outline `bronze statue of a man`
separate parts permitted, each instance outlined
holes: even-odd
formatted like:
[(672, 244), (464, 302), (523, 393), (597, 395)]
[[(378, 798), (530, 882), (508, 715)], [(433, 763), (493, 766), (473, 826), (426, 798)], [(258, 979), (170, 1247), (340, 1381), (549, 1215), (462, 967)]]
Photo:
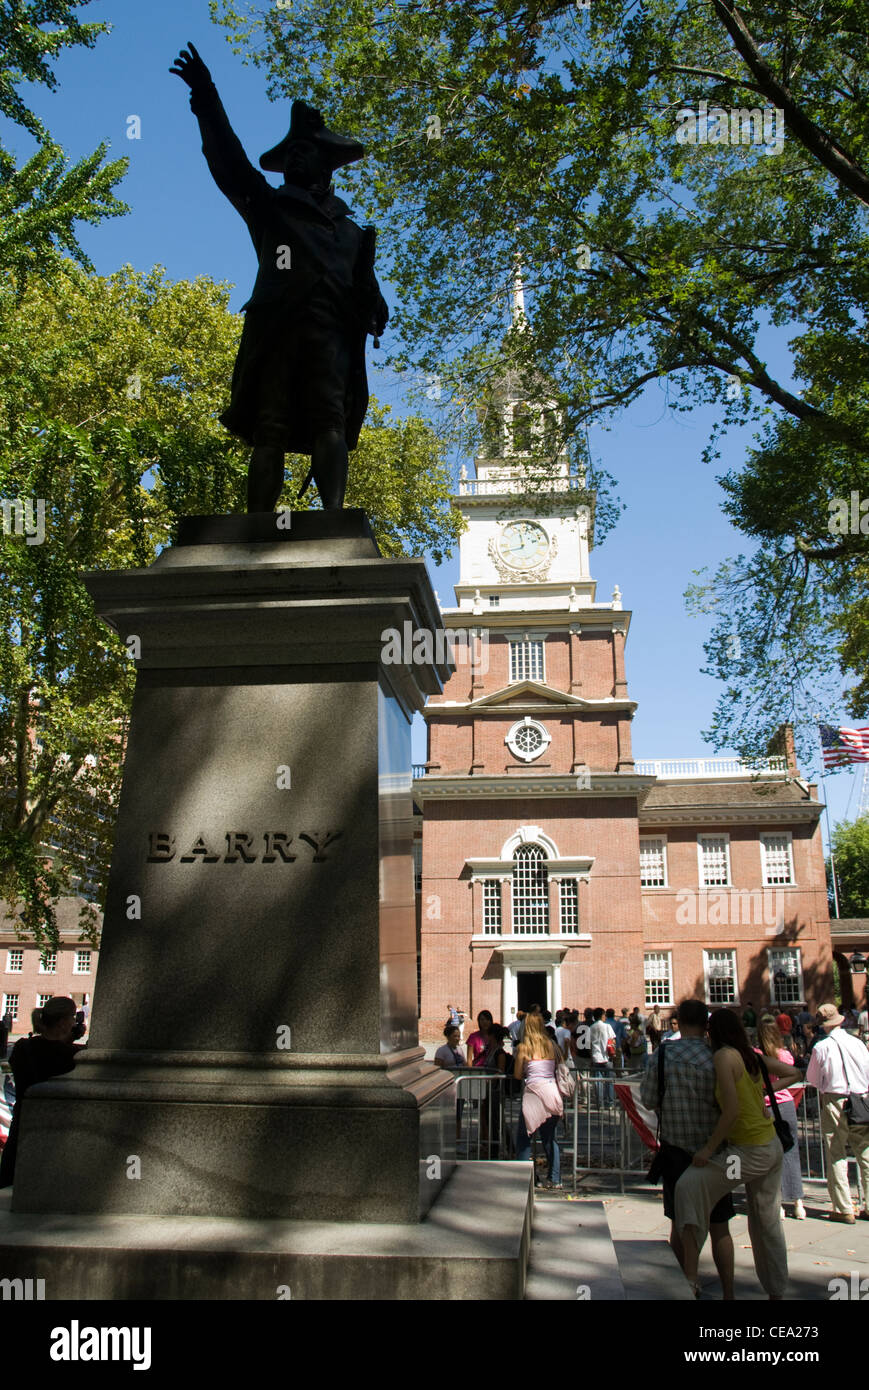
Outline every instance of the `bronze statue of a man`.
[(205, 157), (216, 184), (246, 221), (260, 264), (252, 295), (245, 306), (245, 322), (233, 376), (230, 405), (220, 418), (224, 426), (253, 446), (248, 476), (248, 511), (274, 511), (284, 482), (284, 455), (289, 452), (311, 455), (311, 469), (302, 492), (313, 476), (325, 509), (342, 509), (347, 479), (349, 450), (355, 449), (368, 403), (365, 351), (366, 334), (381, 335), (389, 314), (374, 273), (375, 230), (358, 226), (350, 219), (348, 206), (332, 193), (333, 170), (364, 157), (362, 144), (328, 130), (320, 113), (303, 101), (293, 101), (289, 133), (259, 160), (263, 169), (284, 174), (284, 185), (275, 189), (251, 164), (230, 125), (209, 71), (191, 42), (170, 69), (191, 88), (190, 106), (199, 121)]

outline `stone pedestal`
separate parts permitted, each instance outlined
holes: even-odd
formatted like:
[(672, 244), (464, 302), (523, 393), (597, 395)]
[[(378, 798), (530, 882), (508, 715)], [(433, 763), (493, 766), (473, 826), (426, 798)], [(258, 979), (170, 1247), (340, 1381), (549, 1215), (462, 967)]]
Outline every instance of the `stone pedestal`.
[(439, 616), (423, 562), (380, 557), (362, 513), (187, 519), (179, 541), (148, 568), (87, 576), (97, 610), (139, 658), (104, 925), (91, 1043), (72, 1074), (32, 1089), (24, 1102), (12, 1211), (390, 1222), (418, 1222), (453, 1168), (454, 1092), (448, 1075), (425, 1062), (417, 1037), (415, 900), (411, 851), (411, 717), (449, 673), (434, 660), (385, 665), (383, 632), (433, 629)]

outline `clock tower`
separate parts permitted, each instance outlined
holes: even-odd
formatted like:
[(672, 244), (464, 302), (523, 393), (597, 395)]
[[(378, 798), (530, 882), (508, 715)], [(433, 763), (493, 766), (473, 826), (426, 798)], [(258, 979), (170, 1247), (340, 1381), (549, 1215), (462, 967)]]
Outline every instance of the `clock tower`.
[[(807, 996), (801, 971), (810, 970), (812, 997), (823, 1000), (832, 963), (817, 791), (800, 780), (791, 746), (751, 767), (733, 758), (634, 761), (631, 740), (633, 710), (625, 675), (625, 645), (631, 619), (616, 587), (608, 601), (598, 601), (589, 568), (595, 499), (559, 444), (561, 421), (544, 378), (526, 388), (508, 375), (481, 416), (484, 439), (471, 478), (463, 468), (454, 503), (466, 520), (455, 606), (442, 612), (443, 626), (454, 638), (454, 674), (425, 708), (429, 756), (414, 778), (414, 799), (422, 814), (422, 847), (418, 883), (420, 1034), (440, 1043), (448, 1004), (475, 1018), (482, 1008), (504, 1025), (535, 1003), (554, 1014), (560, 1007), (672, 1007), (685, 997), (737, 1008), (741, 998), (797, 1002)], [(665, 676), (677, 698), (679, 672), (665, 662)]]
[(467, 522), (460, 543), (460, 579), (455, 591), (460, 610), (478, 614), (496, 609), (516, 612), (545, 605), (575, 611), (593, 599), (595, 587), (589, 573), (589, 549), (591, 542), (591, 512), (582, 476), (571, 475), (568, 453), (557, 449), (561, 423), (555, 401), (531, 406), (521, 398), (513, 378), (508, 376), (485, 411), (487, 452), (476, 457), (474, 480), (462, 467), (458, 497), (453, 500)]
[(629, 728), (635, 707), (625, 684), (624, 649), (630, 621), (617, 588), (609, 602), (599, 602), (589, 568), (594, 498), (562, 447), (562, 421), (541, 377), (524, 391), (517, 375), (507, 374), (480, 415), (484, 440), (471, 479), (463, 467), (454, 504), (465, 516), (455, 608), (442, 610), (444, 627), (456, 633), (455, 674), (427, 706), (428, 760), (414, 790), (423, 814), (421, 897), (421, 1023), (432, 1031), (453, 995), (476, 1008), (483, 999), (503, 1021), (535, 1001), (553, 1011), (588, 990), (593, 943), (598, 962), (618, 956), (633, 960), (634, 994), (642, 990), (642, 945), (638, 861), (637, 801), (653, 779), (635, 775)]

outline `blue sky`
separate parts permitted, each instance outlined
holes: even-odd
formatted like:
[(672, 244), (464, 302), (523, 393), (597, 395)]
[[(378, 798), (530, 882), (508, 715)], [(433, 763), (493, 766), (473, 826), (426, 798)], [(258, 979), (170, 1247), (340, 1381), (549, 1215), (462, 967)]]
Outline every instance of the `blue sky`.
[[(109, 21), (114, 28), (93, 49), (65, 52), (56, 66), (59, 90), (25, 89), (23, 94), (74, 160), (108, 140), (113, 157), (128, 155), (132, 164), (117, 194), (132, 207), (127, 217), (80, 229), (80, 239), (99, 272), (107, 274), (126, 262), (141, 270), (160, 263), (174, 280), (204, 274), (234, 284), (231, 305), (236, 311), (247, 297), (257, 267), (245, 225), (213, 184), (200, 151), (198, 128), (189, 110), (187, 88), (168, 70), (180, 48), (192, 39), (210, 68), (235, 129), (254, 162), (287, 131), (289, 107), (266, 100), (264, 75), (232, 54), (224, 32), (210, 21), (207, 0), (97, 0), (81, 11), (82, 19)], [(740, 552), (746, 545), (722, 515), (714, 469), (700, 462), (714, 416), (708, 409), (674, 418), (666, 411), (662, 391), (653, 385), (610, 431), (591, 430), (593, 458), (616, 477), (625, 510), (617, 527), (591, 557), (600, 599), (608, 599), (616, 582), (633, 617), (627, 648), (628, 689), (639, 706), (633, 725), (635, 756), (645, 758), (711, 756), (700, 732), (711, 723), (718, 683), (701, 673), (706, 624), (686, 615), (682, 594), (697, 570)], [(855, 816), (859, 801), (861, 770), (837, 772), (826, 785), (832, 820)], [(372, 393), (402, 412), (401, 387), (379, 369), (369, 341), (369, 374)], [(449, 607), (458, 571), (457, 557), (430, 573), (443, 603)], [(732, 431), (724, 443), (720, 471), (739, 464), (751, 432)], [(27, 136), (4, 123), (4, 138), (23, 156), (31, 151)], [(141, 139), (127, 139), (129, 116), (141, 120)], [(416, 738), (414, 757), (423, 758), (423, 744)], [(847, 724), (844, 707), (834, 714)]]

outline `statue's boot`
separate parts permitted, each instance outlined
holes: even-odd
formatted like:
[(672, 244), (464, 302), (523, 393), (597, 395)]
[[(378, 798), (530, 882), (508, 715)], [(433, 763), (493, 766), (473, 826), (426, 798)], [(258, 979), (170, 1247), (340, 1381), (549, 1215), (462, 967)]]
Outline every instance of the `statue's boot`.
[(334, 429), (322, 431), (316, 438), (312, 458), (311, 471), (319, 493), (324, 510), (340, 510), (343, 506), (348, 474), (349, 461), (346, 440), (342, 431)]
[(268, 445), (258, 445), (253, 448), (248, 471), (247, 506), (248, 513), (261, 512), (274, 512), (284, 483), (284, 452), (279, 447)]

